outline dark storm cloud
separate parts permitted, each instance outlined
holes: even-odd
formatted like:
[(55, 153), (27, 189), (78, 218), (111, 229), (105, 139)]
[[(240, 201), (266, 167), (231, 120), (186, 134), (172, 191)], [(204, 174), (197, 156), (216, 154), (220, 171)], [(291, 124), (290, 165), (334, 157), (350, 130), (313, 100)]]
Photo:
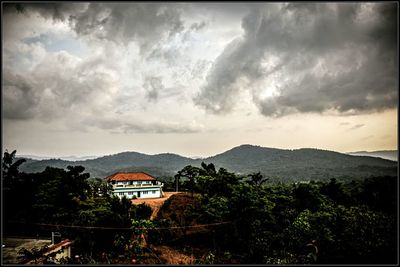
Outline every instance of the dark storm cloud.
[[(47, 19), (68, 21), (78, 35), (85, 36), (99, 40), (108, 40), (120, 44), (126, 44), (132, 41), (137, 41), (142, 50), (150, 49), (152, 45), (166, 36), (170, 37), (180, 32), (184, 29), (183, 23), (180, 17), (180, 10), (176, 4), (170, 3), (69, 3), (25, 3), (21, 4), (26, 14), (37, 13)], [(15, 5), (8, 5), (5, 12), (15, 12)]]
[[(366, 112), (396, 107), (397, 103), (397, 90), (396, 86), (397, 72), (397, 5), (393, 3), (358, 4), (338, 3), (317, 3), (307, 4), (301, 3), (281, 4), (269, 3), (261, 7), (257, 5), (242, 19), (243, 36), (232, 41), (217, 59), (208, 74), (206, 82), (199, 95), (194, 98), (195, 103), (214, 113), (229, 112), (237, 101), (238, 92), (244, 88), (250, 88), (255, 103), (265, 116), (280, 116), (297, 112), (322, 112), (328, 110), (336, 110), (342, 113), (351, 112)], [(261, 85), (267, 90), (271, 85), (271, 75), (275, 75), (277, 95), (263, 98), (256, 87)], [(262, 64), (274, 56), (277, 61), (266, 66)]]
[[(7, 118), (58, 117), (74, 106), (90, 109), (100, 104), (90, 101), (110, 94), (116, 81), (109, 71), (115, 69), (110, 65), (118, 63), (107, 63), (107, 55), (132, 41), (138, 44), (144, 60), (152, 64), (167, 62), (170, 67), (185, 69), (192, 79), (202, 79), (204, 71), (209, 70), (199, 94), (193, 99), (196, 104), (214, 113), (228, 113), (238, 101), (240, 90), (250, 90), (254, 103), (265, 116), (279, 116), (300, 112), (323, 112), (327, 110), (335, 110), (343, 114), (376, 111), (397, 106), (397, 5), (389, 3), (312, 3), (268, 4), (218, 3), (106, 3), (23, 3), (23, 12), (16, 17), (37, 14), (49, 20), (66, 22), (80, 36), (95, 41), (106, 40), (103, 57), (77, 63), (61, 52), (49, 57), (24, 76), (14, 70), (4, 74), (3, 88), (5, 103), (4, 111)], [(181, 14), (189, 10), (200, 12), (208, 10), (225, 17), (227, 21), (239, 20), (245, 11), (249, 13), (241, 19), (243, 35), (232, 40), (209, 68), (210, 62), (200, 60), (194, 67), (186, 68), (184, 60), (185, 54), (181, 44), (193, 32), (200, 32), (206, 27), (209, 32), (212, 26), (212, 18), (190, 23), (185, 29)], [(166, 75), (148, 76), (142, 73), (147, 100), (156, 102), (161, 96), (174, 95), (178, 89), (165, 88), (162, 79)], [(4, 13), (18, 13), (16, 5), (6, 4)], [(264, 96), (263, 91), (272, 89), (277, 90), (273, 96)], [(10, 47), (5, 47), (5, 58), (10, 58)], [(6, 40), (12, 34), (5, 29)]]
[(126, 44), (130, 41), (137, 41), (142, 49), (146, 49), (166, 35), (171, 36), (183, 30), (183, 25), (181, 20), (179, 11), (172, 5), (157, 3), (91, 3), (86, 10), (75, 15), (71, 16), (71, 22), (76, 32), (81, 35), (89, 35), (96, 38), (108, 40)]
[(241, 86), (237, 84), (240, 78), (245, 77), (251, 80), (259, 78), (262, 74), (260, 64), (260, 62), (254, 59), (262, 56), (262, 51), (256, 47), (251, 42), (247, 42), (241, 38), (238, 38), (233, 41), (226, 47), (224, 51), (216, 60), (207, 76), (207, 84), (202, 90), (201, 94), (194, 99), (196, 103), (203, 106), (207, 109), (217, 113), (222, 113), (230, 110), (237, 100), (237, 93), (241, 90)]
[(119, 43), (126, 44), (131, 41), (136, 41), (139, 45), (142, 52), (152, 48), (156, 43), (164, 38), (171, 38), (176, 34), (183, 30), (183, 24), (181, 20), (179, 11), (169, 6), (155, 3), (150, 4), (140, 3), (131, 3), (127, 4), (91, 4), (86, 11), (73, 18), (73, 27), (78, 34), (91, 36), (100, 39), (105, 39)]
[(71, 14), (86, 8), (87, 4), (83, 3), (70, 3), (66, 2), (50, 3), (34, 3), (4, 3), (3, 7), (4, 13), (21, 13), (25, 14), (38, 13), (46, 19), (50, 19), (62, 21), (67, 20)]

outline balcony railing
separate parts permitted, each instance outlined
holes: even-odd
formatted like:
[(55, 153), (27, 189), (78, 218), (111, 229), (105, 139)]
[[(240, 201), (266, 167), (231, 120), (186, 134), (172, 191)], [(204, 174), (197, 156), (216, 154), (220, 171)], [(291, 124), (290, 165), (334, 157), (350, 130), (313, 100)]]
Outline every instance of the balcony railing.
[(124, 184), (126, 185), (122, 184), (123, 185), (119, 184), (115, 184), (114, 183), (113, 188), (133, 188), (150, 187), (158, 187), (163, 186), (163, 183), (157, 183), (155, 184), (135, 184), (129, 185), (131, 184)]

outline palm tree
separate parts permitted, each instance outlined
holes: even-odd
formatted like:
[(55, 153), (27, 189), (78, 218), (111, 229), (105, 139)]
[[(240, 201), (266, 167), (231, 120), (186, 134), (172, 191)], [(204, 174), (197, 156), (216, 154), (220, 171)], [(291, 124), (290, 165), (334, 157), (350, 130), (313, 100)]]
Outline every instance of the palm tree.
[(5, 186), (9, 185), (10, 183), (18, 177), (19, 172), (18, 168), (22, 163), (26, 162), (26, 159), (20, 159), (14, 162), (13, 162), (15, 158), (16, 150), (10, 153), (9, 153), (7, 149), (4, 153), (2, 165), (3, 173), (3, 177), (5, 184)]

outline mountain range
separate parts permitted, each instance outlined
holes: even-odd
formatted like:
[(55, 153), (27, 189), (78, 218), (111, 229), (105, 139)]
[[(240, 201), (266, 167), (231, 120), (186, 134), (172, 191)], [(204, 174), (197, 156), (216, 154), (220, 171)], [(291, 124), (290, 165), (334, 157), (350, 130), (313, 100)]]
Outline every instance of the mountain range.
[(292, 150), (263, 147), (251, 145), (241, 145), (217, 155), (200, 159), (195, 159), (170, 153), (151, 155), (135, 152), (125, 152), (96, 158), (77, 161), (69, 161), (61, 159), (47, 159), (41, 160), (29, 159), (20, 166), (20, 170), (26, 172), (40, 172), (48, 166), (65, 168), (69, 165), (80, 165), (85, 167), (85, 171), (90, 173), (92, 177), (103, 178), (116, 172), (129, 171), (143, 171), (157, 177), (173, 177), (177, 172), (187, 165), (200, 166), (201, 162), (212, 163), (218, 168), (222, 167), (240, 175), (245, 175), (256, 172), (260, 172), (264, 175), (276, 181), (323, 180), (333, 178), (359, 178), (384, 175), (397, 175), (397, 162), (385, 159), (367, 156), (356, 156), (325, 150), (305, 148)]

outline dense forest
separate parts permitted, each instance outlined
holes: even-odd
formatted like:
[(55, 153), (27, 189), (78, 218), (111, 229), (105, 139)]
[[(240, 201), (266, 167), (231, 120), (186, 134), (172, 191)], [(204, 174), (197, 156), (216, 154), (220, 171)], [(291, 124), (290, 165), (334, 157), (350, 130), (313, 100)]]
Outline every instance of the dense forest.
[[(25, 160), (15, 158), (15, 150), (11, 153), (5, 151), (3, 159), (3, 234), (8, 235), (46, 235), (54, 229), (74, 242), (73, 253), (82, 257), (65, 259), (60, 263), (81, 263), (85, 264), (104, 263), (163, 263), (155, 247), (164, 245), (195, 256), (194, 264), (244, 263), (279, 264), (396, 264), (398, 250), (397, 205), (398, 181), (396, 176), (382, 176), (343, 182), (325, 176), (327, 181), (315, 180), (293, 183), (273, 183), (257, 171), (242, 175), (238, 175), (223, 168), (218, 169), (211, 163), (201, 163), (199, 167), (188, 165), (178, 171), (164, 190), (173, 189), (177, 181), (183, 194), (175, 195), (166, 201), (155, 219), (150, 220), (151, 208), (145, 205), (132, 205), (130, 199), (114, 197), (109, 185), (101, 179), (91, 178), (82, 166), (69, 166), (65, 169), (52, 167), (36, 173), (26, 173), (19, 170)], [(30, 257), (26, 253), (20, 257)]]

